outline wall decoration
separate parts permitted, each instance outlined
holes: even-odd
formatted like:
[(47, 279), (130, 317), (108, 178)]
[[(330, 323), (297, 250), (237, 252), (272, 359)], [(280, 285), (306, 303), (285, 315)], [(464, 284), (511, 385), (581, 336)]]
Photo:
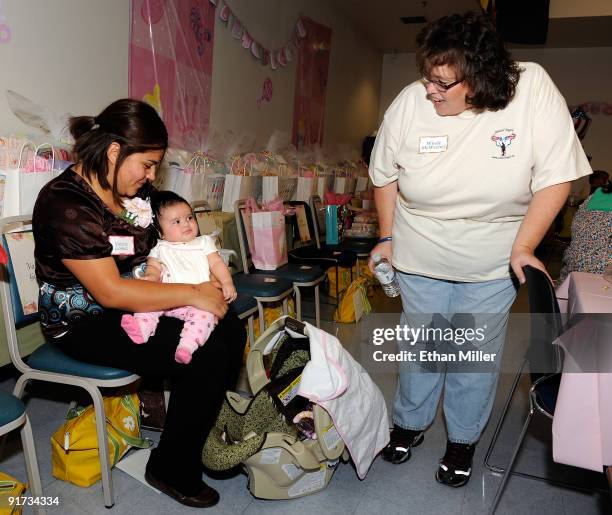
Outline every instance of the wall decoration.
[(167, 126), (171, 146), (197, 151), (205, 139), (209, 126), (215, 13), (215, 4), (209, 0), (132, 0), (131, 13), (131, 33), (129, 71), (129, 96), (141, 99), (155, 107)]
[(284, 67), (293, 60), (294, 50), (300, 47), (301, 41), (305, 38), (307, 33), (303, 22), (300, 17), (296, 22), (290, 40), (284, 45), (275, 49), (269, 49), (254, 39), (242, 21), (237, 18), (225, 0), (209, 0), (211, 4), (219, 7), (218, 11), (220, 20), (225, 24), (230, 31), (233, 38), (239, 42), (243, 48), (250, 51), (252, 56), (266, 66), (270, 66), (274, 70)]
[(331, 29), (308, 18), (301, 18), (301, 26), (304, 36), (298, 51), (294, 103), (293, 133), (292, 140), (294, 145), (298, 148), (314, 144), (322, 144), (326, 93), (329, 65), (332, 33)]
[(0, 1), (0, 44), (8, 44), (11, 40), (11, 30), (9, 26), (6, 22), (6, 18), (4, 14), (4, 9), (1, 0)]
[(266, 78), (263, 84), (262, 89), (262, 93), (261, 97), (257, 101), (257, 108), (260, 109), (263, 102), (269, 102), (272, 100), (273, 90), (273, 84), (271, 78)]

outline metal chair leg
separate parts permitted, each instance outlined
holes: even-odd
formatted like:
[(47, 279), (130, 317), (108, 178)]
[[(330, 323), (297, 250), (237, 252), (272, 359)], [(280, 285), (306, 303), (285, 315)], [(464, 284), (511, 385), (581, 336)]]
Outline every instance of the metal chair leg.
[(254, 322), (254, 318), (253, 315), (250, 315), (247, 320), (248, 328), (249, 341), (251, 342), (251, 346), (253, 346), (255, 342)]
[(103, 398), (99, 389), (94, 387), (87, 389), (92, 398), (94, 406), (96, 422), (96, 428), (98, 440), (100, 465), (101, 469), (101, 477), (103, 492), (105, 507), (110, 508), (114, 506), (113, 485), (108, 450), (108, 439), (105, 412), (104, 411)]
[(294, 285), (295, 299), (296, 318), (298, 321), (302, 321), (302, 314), (301, 297), (301, 293), (299, 287), (295, 286)]
[(530, 410), (521, 432), (516, 446), (514, 450), (509, 464), (503, 475), (502, 481), (498, 488), (490, 510), (488, 514), (493, 515), (501, 498), (503, 491), (510, 476), (511, 472), (513, 466), (531, 421), (534, 411), (533, 404), (530, 399)]
[(320, 328), (320, 302), (319, 291), (320, 283), (316, 283), (314, 291), (315, 301), (315, 323), (317, 328)]
[[(26, 421), (21, 430), (21, 437), (26, 466), (27, 474), (32, 494), (35, 497), (42, 497), (43, 493), (42, 488), (34, 441), (30, 422), (28, 417), (26, 415)], [(36, 513), (40, 515), (45, 515), (46, 513), (45, 509), (39, 506), (35, 510)]]
[(264, 313), (263, 305), (261, 301), (257, 300), (258, 314), (259, 317), (260, 335), (264, 332), (265, 328), (265, 324)]
[(506, 469), (489, 464), (489, 459), (493, 451), (495, 444), (500, 433), (511, 403), (519, 382), (522, 376), (522, 372), (525, 366), (526, 362), (524, 359), (521, 366), (517, 372), (503, 408), (500, 418), (497, 424), (492, 438), (487, 450), (484, 461), (486, 468), (496, 473), (504, 473)]
[(339, 301), (339, 267), (337, 264), (335, 267), (336, 288), (336, 307), (338, 307)]

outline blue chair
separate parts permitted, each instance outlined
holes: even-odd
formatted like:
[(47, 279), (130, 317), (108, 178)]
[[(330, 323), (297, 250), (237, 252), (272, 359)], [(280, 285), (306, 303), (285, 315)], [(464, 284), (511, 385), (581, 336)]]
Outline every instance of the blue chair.
[(377, 238), (345, 238), (338, 244), (333, 244), (321, 243), (320, 239), (325, 237), (325, 208), (319, 196), (312, 196), (310, 199), (310, 204), (313, 214), (313, 219), (316, 226), (315, 235), (317, 239), (317, 246), (322, 249), (328, 249), (332, 251), (350, 251), (355, 253), (359, 259), (368, 259), (371, 251), (377, 244)]
[[(106, 507), (111, 508), (114, 504), (113, 486), (108, 454), (108, 440), (102, 394), (99, 388), (116, 388), (132, 384), (139, 380), (139, 376), (124, 370), (108, 367), (98, 366), (80, 362), (65, 355), (51, 342), (45, 342), (30, 355), (26, 364), (20, 355), (16, 327), (37, 320), (37, 312), (24, 315), (17, 282), (16, 266), (25, 267), (34, 263), (33, 253), (34, 245), (31, 235), (31, 215), (5, 218), (0, 220), (0, 232), (9, 260), (6, 279), (0, 286), (0, 292), (7, 340), (11, 361), (21, 374), (14, 388), (14, 395), (21, 399), (29, 381), (34, 380), (77, 386), (87, 391), (91, 397), (94, 405), (98, 440), (104, 501)], [(25, 246), (22, 250), (19, 261), (11, 259), (11, 232), (19, 232), (26, 236), (21, 240)]]
[[(21, 400), (6, 392), (0, 391), (0, 437), (20, 427), (21, 437), (30, 489), (32, 497), (42, 497), (43, 495), (33, 436), (31, 426), (28, 418), (25, 412), (25, 407)], [(35, 511), (41, 515), (47, 513), (39, 505)]]
[[(515, 475), (531, 479), (540, 480), (561, 486), (572, 488), (585, 489), (577, 485), (522, 472), (514, 471), (513, 467), (534, 415), (538, 413), (553, 421), (555, 409), (560, 383), (563, 357), (558, 346), (553, 345), (554, 340), (563, 333), (563, 325), (553, 286), (545, 273), (528, 265), (523, 268), (526, 278), (531, 317), (530, 338), (528, 350), (515, 377), (485, 456), (485, 466), (490, 470), (503, 476), (490, 509), (489, 513), (494, 513), (501, 498), (510, 475)], [(529, 391), (529, 410), (521, 431), (512, 453), (509, 465), (505, 468), (493, 465), (489, 461), (525, 367), (530, 364), (540, 369), (552, 371), (548, 373), (530, 373), (531, 385)], [(594, 486), (590, 491), (607, 492)]]
[(325, 272), (317, 266), (307, 265), (302, 265), (295, 263), (290, 263), (273, 270), (260, 271), (255, 269), (252, 265), (251, 254), (248, 244), (243, 216), (246, 203), (246, 199), (241, 199), (235, 202), (235, 215), (243, 264), (244, 276), (249, 277), (270, 276), (287, 281), (288, 280), (292, 285), (296, 301), (296, 318), (301, 321), (301, 295), (300, 288), (305, 287), (314, 287), (315, 319), (316, 326), (320, 328), (320, 309), (319, 286), (326, 276)]
[[(263, 304), (268, 303), (274, 303), (282, 300), (283, 304), (283, 314), (288, 314), (287, 301), (292, 292), (292, 283), (288, 280), (270, 275), (265, 275), (257, 276), (240, 272), (231, 275), (238, 293), (243, 296), (241, 300), (237, 298), (233, 304), (239, 301), (234, 310), (241, 319), (248, 317), (249, 339), (254, 343), (253, 314), (250, 310), (248, 298), (254, 299), (259, 317), (260, 333), (264, 333), (265, 325)], [(194, 213), (210, 211), (210, 207), (206, 201), (195, 201), (192, 205)], [(230, 253), (235, 255), (235, 251), (225, 251)]]
[(300, 242), (299, 226), (297, 216), (292, 218), (292, 225), (294, 244), (293, 248), (289, 250), (289, 261), (304, 264), (314, 264), (325, 270), (334, 267), (336, 279), (336, 302), (339, 302), (339, 267), (349, 268), (351, 282), (353, 278), (353, 268), (357, 262), (357, 255), (354, 251), (328, 248), (321, 248), (317, 234), (316, 224), (310, 207), (307, 202), (299, 201), (291, 201), (284, 204), (296, 209), (302, 207), (307, 221), (309, 234), (311, 238), (310, 242), (304, 243)]

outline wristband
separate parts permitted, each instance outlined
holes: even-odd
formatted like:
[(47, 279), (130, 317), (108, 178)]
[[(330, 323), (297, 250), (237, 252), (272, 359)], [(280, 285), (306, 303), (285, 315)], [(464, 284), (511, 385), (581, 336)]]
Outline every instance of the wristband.
[(378, 243), (382, 243), (390, 241), (392, 241), (392, 236), (389, 236), (381, 238), (378, 241)]

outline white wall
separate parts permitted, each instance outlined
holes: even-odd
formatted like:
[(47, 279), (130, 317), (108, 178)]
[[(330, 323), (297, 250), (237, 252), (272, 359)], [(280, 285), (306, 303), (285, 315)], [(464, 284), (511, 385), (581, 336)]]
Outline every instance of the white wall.
[[(375, 50), (357, 34), (345, 17), (324, 0), (269, 0), (255, 2), (251, 0), (234, 0), (229, 4), (237, 17), (246, 22), (251, 35), (268, 49), (284, 46), (289, 39), (298, 16), (305, 15), (333, 29), (325, 113), (324, 140), (326, 144), (344, 142), (360, 149), (361, 141), (376, 128), (382, 63), (382, 54)], [(263, 66), (249, 55), (231, 35), (229, 30), (217, 19), (215, 26), (211, 112), (211, 126), (217, 129), (246, 130), (256, 133), (260, 142), (277, 129), (292, 133), (296, 59), (283, 69), (274, 70)], [(261, 94), (263, 81), (268, 77), (272, 79), (274, 90), (272, 101), (257, 108), (256, 101)]]
[[(589, 101), (612, 103), (612, 47), (600, 48), (556, 49), (518, 49), (512, 51), (513, 56), (520, 61), (535, 61), (542, 65), (549, 73), (569, 105), (576, 105)], [(417, 78), (414, 54), (384, 55), (379, 114), (380, 121), (388, 106), (403, 87)], [(595, 169), (604, 169), (612, 172), (612, 116), (601, 113), (589, 115), (593, 121), (583, 144), (587, 154), (592, 156), (591, 166)]]
[[(0, 20), (11, 28), (11, 42), (0, 45), (0, 134), (31, 132), (9, 110), (3, 90), (12, 89), (45, 106), (75, 115), (96, 113), (113, 100), (128, 95), (129, 0), (0, 0)], [(324, 138), (326, 143), (345, 142), (359, 149), (362, 139), (377, 127), (382, 55), (355, 32), (345, 16), (323, 0), (232, 0), (229, 5), (255, 38), (268, 48), (277, 48), (287, 43), (299, 15), (305, 15), (332, 28), (332, 44), (325, 117)], [(211, 107), (211, 128), (216, 129), (246, 130), (257, 134), (259, 141), (265, 140), (275, 129), (291, 133), (295, 82), (295, 61), (284, 69), (275, 70), (262, 66), (235, 40), (216, 16)], [(266, 77), (272, 77), (274, 88), (273, 100), (258, 109), (256, 104)]]
[(11, 33), (11, 41), (0, 45), (0, 61), (2, 68), (0, 75), (0, 133), (4, 135), (14, 132), (27, 134), (31, 131), (9, 110), (4, 91), (8, 89), (13, 90), (42, 105), (50, 107), (57, 111), (76, 115), (96, 113), (115, 99), (127, 96), (128, 80), (129, 4), (127, 0), (55, 0), (51, 1), (31, 0), (3, 0), (0, 6), (4, 19), (3, 23), (9, 26)]

